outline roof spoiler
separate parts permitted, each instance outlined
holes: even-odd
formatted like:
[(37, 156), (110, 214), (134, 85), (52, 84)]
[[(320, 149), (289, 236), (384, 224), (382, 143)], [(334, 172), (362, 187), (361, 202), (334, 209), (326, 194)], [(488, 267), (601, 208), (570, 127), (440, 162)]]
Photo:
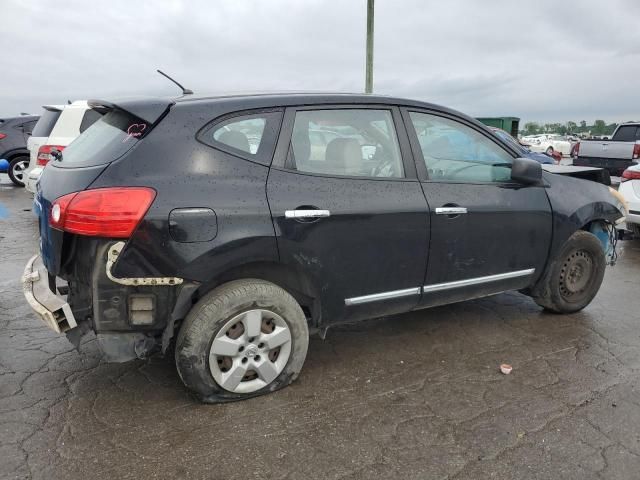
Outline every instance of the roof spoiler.
[(55, 112), (62, 111), (64, 108), (64, 106), (54, 105), (44, 105), (41, 107), (48, 111)]
[(169, 99), (153, 98), (148, 99), (127, 99), (112, 101), (93, 99), (87, 101), (88, 105), (93, 109), (103, 113), (116, 109), (124, 111), (141, 119), (150, 124), (156, 123), (175, 102)]

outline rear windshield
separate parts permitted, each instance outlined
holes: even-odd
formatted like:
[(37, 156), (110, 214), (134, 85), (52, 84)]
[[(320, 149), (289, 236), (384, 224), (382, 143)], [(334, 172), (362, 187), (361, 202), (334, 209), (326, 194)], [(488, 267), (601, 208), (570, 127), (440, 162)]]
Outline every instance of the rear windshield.
[(611, 140), (615, 141), (625, 141), (630, 142), (640, 140), (640, 129), (635, 125), (630, 125), (626, 126), (620, 126)]
[(101, 118), (102, 114), (97, 111), (92, 109), (87, 109), (84, 114), (79, 128), (80, 133), (82, 133), (86, 130), (98, 120)]
[(32, 132), (32, 136), (37, 137), (48, 137), (59, 117), (62, 112), (58, 110), (52, 111), (45, 109), (43, 113), (37, 122)]
[(147, 123), (121, 110), (112, 110), (107, 113), (87, 129), (68, 146), (63, 150), (61, 162), (56, 162), (57, 167), (77, 167), (101, 165), (111, 162), (119, 158), (129, 150), (147, 133), (150, 127)]

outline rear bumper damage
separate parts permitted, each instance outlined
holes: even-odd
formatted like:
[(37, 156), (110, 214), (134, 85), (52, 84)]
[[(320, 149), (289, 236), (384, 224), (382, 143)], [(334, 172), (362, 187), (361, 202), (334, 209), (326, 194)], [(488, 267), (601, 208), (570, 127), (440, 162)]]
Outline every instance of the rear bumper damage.
[(186, 314), (192, 305), (191, 298), (198, 284), (174, 277), (122, 278), (115, 277), (111, 271), (125, 242), (95, 242), (77, 246), (75, 266), (61, 273), (61, 277), (69, 282), (64, 287), (55, 285), (61, 280), (48, 271), (40, 254), (33, 256), (26, 265), (22, 279), (24, 295), (29, 304), (47, 326), (57, 333), (64, 334), (78, 349), (84, 334), (94, 332), (105, 362), (121, 362), (147, 357), (155, 351), (165, 351), (174, 333), (174, 327)]
[[(47, 326), (57, 333), (64, 333), (78, 326), (77, 322), (69, 305), (60, 293), (55, 285), (55, 280), (52, 282), (40, 255), (35, 255), (28, 262), (25, 268), (22, 279), (23, 290), (26, 300), (32, 308), (40, 317)], [(52, 285), (56, 291), (51, 290)]]

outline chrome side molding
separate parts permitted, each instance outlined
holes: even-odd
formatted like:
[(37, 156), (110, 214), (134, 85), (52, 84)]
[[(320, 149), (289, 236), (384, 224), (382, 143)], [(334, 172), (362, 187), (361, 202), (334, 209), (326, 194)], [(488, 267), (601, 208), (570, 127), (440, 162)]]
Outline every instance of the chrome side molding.
[(532, 268), (530, 269), (522, 270), (487, 276), (473, 278), (469, 279), (422, 286), (423, 293), (428, 293), (462, 287), (497, 281), (533, 275), (536, 269)]
[(345, 305), (349, 306), (362, 304), (366, 303), (386, 300), (420, 294), (420, 286), (415, 288), (411, 288), (393, 291), (391, 291), (350, 298), (345, 299)]
[(345, 299), (345, 305), (350, 306), (359, 305), (372, 302), (382, 301), (414, 295), (424, 294), (457, 288), (487, 283), (499, 281), (514, 278), (524, 277), (533, 275), (535, 268), (516, 271), (456, 281), (429, 285), (413, 288), (384, 292)]

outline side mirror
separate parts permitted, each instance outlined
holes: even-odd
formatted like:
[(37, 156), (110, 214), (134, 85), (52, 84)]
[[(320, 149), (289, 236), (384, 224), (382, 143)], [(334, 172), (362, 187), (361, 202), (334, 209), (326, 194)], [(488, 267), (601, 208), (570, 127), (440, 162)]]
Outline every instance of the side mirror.
[(534, 160), (526, 158), (517, 158), (512, 162), (511, 179), (519, 183), (528, 184), (536, 184), (541, 182), (542, 178), (542, 168), (540, 163)]

